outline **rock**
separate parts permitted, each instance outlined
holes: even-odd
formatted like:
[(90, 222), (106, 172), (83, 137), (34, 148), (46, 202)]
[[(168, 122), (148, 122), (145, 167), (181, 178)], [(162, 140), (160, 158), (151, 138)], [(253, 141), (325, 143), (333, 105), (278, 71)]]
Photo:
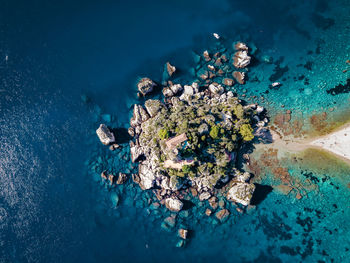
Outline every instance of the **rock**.
[(116, 183), (119, 184), (123, 184), (127, 181), (128, 177), (128, 175), (124, 173), (119, 173), (119, 175)]
[(150, 79), (148, 78), (143, 78), (138, 82), (137, 86), (140, 93), (144, 96), (153, 91), (153, 88), (157, 86), (157, 84)]
[(108, 178), (107, 175), (107, 171), (103, 171), (101, 174), (101, 178), (105, 180), (109, 179)]
[(208, 192), (204, 192), (199, 195), (199, 200), (202, 201), (209, 199), (211, 196), (212, 195)]
[(224, 208), (225, 206), (225, 201), (224, 200), (220, 200), (219, 203), (218, 203), (220, 208)]
[(241, 42), (237, 42), (234, 47), (235, 49), (239, 51), (239, 50), (244, 51), (248, 51), (248, 48), (246, 44)]
[(198, 133), (201, 135), (210, 133), (209, 132), (209, 128), (207, 124), (206, 123), (202, 123), (198, 128)]
[(273, 88), (281, 86), (281, 83), (279, 82), (274, 82), (271, 84), (271, 88), (272, 86)]
[(111, 185), (113, 185), (114, 184), (116, 180), (116, 176), (112, 174), (110, 174), (109, 176), (108, 174), (108, 179)]
[(191, 193), (193, 197), (197, 196), (198, 194), (197, 190), (195, 188), (191, 187), (190, 190)]
[(182, 88), (181, 84), (173, 84), (175, 85), (171, 85), (170, 88), (174, 95), (175, 95), (179, 92), (183, 90), (183, 86)]
[(128, 130), (128, 134), (132, 137), (136, 136), (135, 135), (135, 131), (133, 127), (129, 127)]
[(245, 206), (249, 205), (254, 191), (255, 189), (255, 185), (253, 184), (242, 182), (236, 182), (232, 184), (232, 186), (229, 191), (227, 197), (230, 200), (241, 204)]
[(234, 80), (229, 78), (224, 78), (222, 81), (223, 84), (227, 86), (232, 86), (234, 82)]
[(152, 118), (156, 116), (162, 107), (163, 106), (161, 102), (158, 100), (154, 100), (150, 99), (145, 102), (145, 106), (146, 110), (150, 116)]
[(176, 69), (176, 67), (171, 65), (168, 61), (166, 64), (166, 69), (169, 76), (170, 77), (175, 73)]
[(150, 118), (148, 114), (144, 108), (140, 105), (135, 104), (134, 107), (133, 113), (133, 117), (131, 118), (130, 123), (131, 127), (135, 127), (134, 128), (140, 125), (141, 125), (141, 123), (146, 121)]
[(178, 234), (180, 238), (181, 237), (183, 239), (187, 239), (188, 231), (188, 230), (181, 228), (178, 230)]
[(140, 186), (143, 190), (150, 189), (154, 186), (155, 181), (156, 177), (155, 176), (154, 171), (147, 166), (143, 164), (140, 164), (139, 167), (139, 172), (140, 182), (139, 184)]
[(165, 97), (170, 97), (174, 96), (174, 94), (170, 88), (168, 87), (164, 87), (166, 88), (163, 88), (162, 92)]
[(178, 198), (174, 197), (170, 197), (170, 198), (165, 199), (165, 204), (167, 208), (171, 211), (178, 212), (182, 209), (183, 205), (183, 204)]
[(213, 213), (212, 212), (208, 207), (205, 212), (206, 215), (209, 216)]
[(206, 49), (203, 53), (203, 58), (204, 56), (205, 61), (207, 61), (207, 62), (211, 60), (209, 53)]
[(209, 70), (214, 71), (215, 71), (215, 67), (213, 65), (209, 65), (207, 66)]
[(176, 223), (176, 218), (174, 216), (170, 216), (166, 218), (165, 217), (164, 222), (171, 228), (175, 227)]
[(144, 155), (143, 151), (141, 147), (135, 144), (134, 144), (131, 140), (130, 145), (131, 160), (133, 163), (138, 161), (143, 155), (144, 157)]
[(222, 222), (223, 222), (227, 219), (230, 214), (229, 210), (225, 209), (222, 209), (215, 214), (216, 218), (220, 220)]
[(185, 243), (183, 239), (182, 239), (178, 241), (176, 245), (176, 247), (181, 248), (179, 247), (183, 247)]
[(108, 128), (105, 124), (100, 124), (99, 128), (96, 131), (97, 135), (99, 138), (102, 144), (107, 145), (108, 145), (115, 142), (115, 138), (114, 135)]
[(132, 174), (132, 179), (134, 183), (135, 181), (135, 183), (139, 184), (141, 180), (138, 174)]
[(119, 144), (113, 143), (115, 144), (113, 144), (108, 148), (112, 151), (113, 151), (121, 147)]
[(263, 112), (264, 111), (264, 107), (263, 107), (259, 105), (256, 107), (256, 112), (259, 114)]
[(220, 35), (216, 33), (213, 33), (213, 35), (216, 39), (220, 39)]
[(234, 71), (232, 75), (233, 75), (233, 76), (239, 84), (243, 84), (241, 85), (245, 84), (245, 74), (244, 72)]
[(219, 85), (210, 84), (209, 87), (209, 89), (212, 93), (220, 95), (221, 94), (224, 92), (224, 88), (221, 85), (217, 84)]
[(208, 201), (209, 201), (209, 205), (215, 210), (218, 206), (217, 200), (218, 202), (218, 200), (216, 196), (211, 197)]
[[(243, 183), (248, 181), (250, 178), (250, 174), (249, 172), (245, 172), (243, 173), (237, 170), (236, 171), (234, 181), (240, 182), (244, 182)], [(249, 161), (249, 157), (248, 155), (248, 159)]]
[(237, 68), (244, 68), (248, 66), (250, 64), (251, 58), (252, 57), (248, 56), (248, 52), (245, 50), (239, 50), (234, 54), (233, 61), (234, 59), (233, 65)]

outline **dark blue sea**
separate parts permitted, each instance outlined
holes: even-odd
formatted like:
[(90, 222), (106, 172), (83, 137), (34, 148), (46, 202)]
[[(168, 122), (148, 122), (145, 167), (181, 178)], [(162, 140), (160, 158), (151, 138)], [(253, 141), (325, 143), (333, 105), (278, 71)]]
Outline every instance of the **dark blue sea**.
[[(236, 87), (237, 94), (245, 94), (248, 99), (253, 95), (266, 97), (263, 103), (272, 116), (282, 109), (291, 109), (302, 120), (329, 109), (328, 120), (337, 119), (349, 110), (350, 66), (346, 61), (350, 59), (350, 0), (312, 0), (306, 1), (260, 0), (96, 1), (32, 1), (0, 0), (0, 262), (234, 262), (350, 262), (350, 168), (339, 160), (314, 156), (313, 161), (303, 163), (284, 160), (290, 174), (302, 182), (313, 184), (300, 200), (275, 189), (259, 201), (255, 208), (243, 214), (233, 212), (230, 220), (222, 224), (213, 219), (197, 216), (205, 210), (205, 204), (200, 204), (192, 212), (184, 211), (178, 215), (176, 228), (172, 230), (161, 228), (162, 222), (171, 213), (164, 208), (154, 211), (147, 205), (147, 200), (153, 197), (151, 192), (143, 192), (131, 182), (118, 188), (112, 188), (102, 181), (95, 167), (99, 165), (117, 172), (133, 172), (137, 167), (130, 162), (127, 142), (121, 151), (111, 152), (99, 142), (95, 132), (102, 121), (116, 128), (127, 128), (133, 103), (139, 103), (136, 85), (138, 78), (147, 76), (160, 82), (165, 62), (170, 61), (183, 73), (179, 80), (192, 82), (193, 52), (198, 54), (216, 45), (212, 33), (220, 33), (229, 49), (234, 41), (245, 41), (255, 52), (247, 85)], [(192, 234), (184, 247), (178, 248), (176, 230), (180, 225), (189, 228)], [(268, 90), (270, 82), (284, 82), (279, 90)], [(267, 174), (261, 183), (272, 184)]]

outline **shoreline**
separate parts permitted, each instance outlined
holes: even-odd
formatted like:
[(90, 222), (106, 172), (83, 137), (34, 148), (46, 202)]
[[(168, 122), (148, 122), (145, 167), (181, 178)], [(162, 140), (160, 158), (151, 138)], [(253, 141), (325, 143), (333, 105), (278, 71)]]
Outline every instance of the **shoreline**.
[(329, 153), (342, 160), (350, 165), (350, 122), (343, 125), (332, 132), (326, 135), (320, 136), (304, 139), (299, 140), (297, 139), (285, 140), (279, 136), (275, 131), (271, 131), (273, 138), (273, 143), (266, 145), (261, 145), (257, 148), (268, 146), (274, 147), (284, 151), (297, 152), (301, 152), (308, 149), (312, 149), (324, 151)]

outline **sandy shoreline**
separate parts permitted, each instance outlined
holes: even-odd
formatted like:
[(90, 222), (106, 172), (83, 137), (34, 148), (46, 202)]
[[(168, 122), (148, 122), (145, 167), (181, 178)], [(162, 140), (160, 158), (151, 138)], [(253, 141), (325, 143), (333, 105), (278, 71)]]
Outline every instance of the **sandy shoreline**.
[(270, 145), (272, 146), (288, 152), (299, 152), (307, 149), (312, 148), (320, 150), (324, 150), (333, 154), (347, 162), (350, 163), (350, 123), (347, 123), (335, 131), (331, 133), (324, 136), (317, 137), (301, 140), (296, 139), (294, 140), (284, 140), (277, 135), (276, 133), (272, 132), (273, 138), (273, 143)]

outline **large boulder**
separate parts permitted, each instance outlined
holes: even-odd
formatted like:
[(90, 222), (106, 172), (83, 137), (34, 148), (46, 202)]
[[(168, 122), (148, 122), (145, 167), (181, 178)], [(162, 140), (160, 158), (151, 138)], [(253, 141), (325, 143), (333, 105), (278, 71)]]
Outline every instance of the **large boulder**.
[(234, 59), (233, 65), (237, 68), (244, 68), (248, 66), (250, 64), (251, 58), (248, 54), (247, 50), (239, 50), (234, 54), (233, 61)]
[(144, 153), (142, 147), (141, 147), (133, 142), (131, 141), (130, 140), (130, 145), (131, 159), (133, 163), (138, 161), (143, 155), (144, 157)]
[(108, 145), (115, 142), (115, 138), (114, 135), (105, 124), (100, 124), (99, 128), (96, 131), (96, 133), (100, 140), (104, 145)]
[(143, 190), (150, 189), (154, 186), (156, 177), (155, 176), (153, 170), (148, 167), (147, 165), (141, 164), (139, 166), (139, 172), (140, 182), (139, 184), (140, 186)]
[(178, 198), (174, 197), (170, 197), (166, 199), (165, 200), (165, 204), (167, 208), (171, 211), (178, 212), (183, 208), (183, 204)]
[(255, 189), (255, 185), (253, 184), (242, 182), (234, 182), (232, 186), (228, 192), (227, 198), (232, 201), (239, 203), (245, 206), (249, 205), (254, 191)]
[(167, 72), (169, 77), (170, 77), (175, 73), (176, 69), (176, 67), (172, 65), (168, 62), (167, 62), (165, 66)]
[(144, 96), (153, 91), (153, 88), (157, 86), (157, 84), (155, 82), (148, 78), (142, 78), (138, 83), (137, 85), (138, 89), (143, 96)]

